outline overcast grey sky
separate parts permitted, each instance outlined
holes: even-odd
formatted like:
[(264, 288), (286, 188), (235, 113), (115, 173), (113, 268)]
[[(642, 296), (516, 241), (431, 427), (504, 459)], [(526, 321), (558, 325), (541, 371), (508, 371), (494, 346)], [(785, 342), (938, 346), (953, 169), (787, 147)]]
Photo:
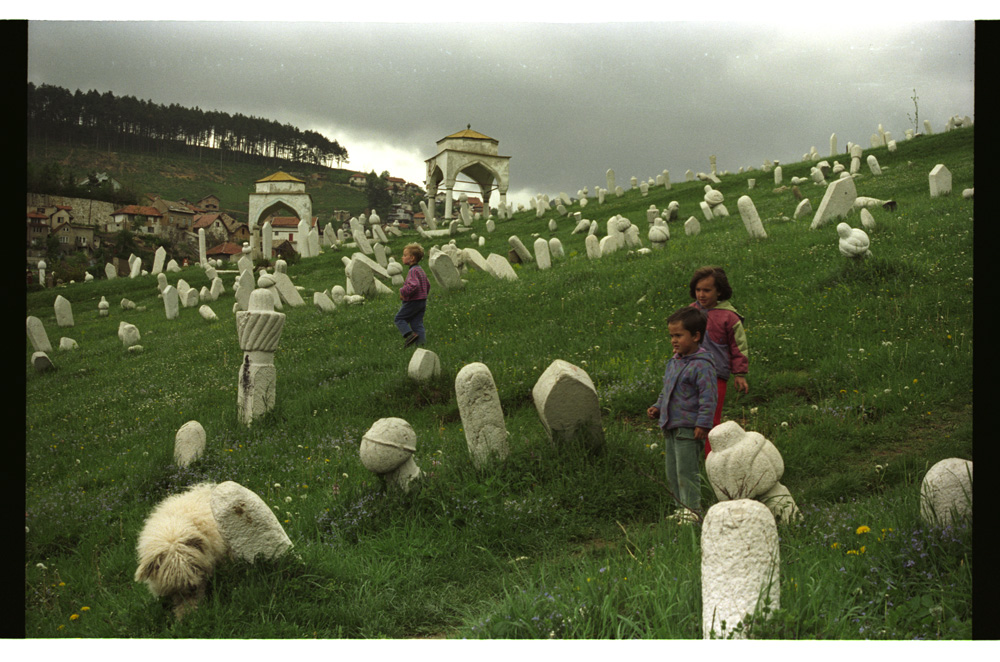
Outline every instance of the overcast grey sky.
[[(709, 155), (717, 155), (719, 171), (760, 165), (766, 160), (797, 161), (813, 146), (827, 157), (831, 132), (837, 134), (840, 152), (849, 140), (866, 146), (879, 124), (901, 140), (914, 112), (913, 89), (917, 92), (921, 124), (925, 118), (940, 132), (950, 115), (974, 115), (974, 25), (971, 20), (901, 23), (897, 20), (838, 23), (813, 16), (800, 22), (761, 23), (704, 21), (607, 23), (453, 23), (89, 21), (34, 20), (29, 22), (28, 81), (132, 96), (157, 102), (264, 117), (319, 132), (340, 142), (350, 153), (349, 169), (390, 173), (423, 185), (426, 159), (436, 155), (436, 141), (469, 125), (499, 142), (499, 153), (510, 157), (510, 200), (523, 203), (534, 193), (558, 194), (605, 184), (605, 170), (613, 168), (624, 186), (633, 174), (643, 180), (668, 169), (673, 181), (683, 181), (685, 170), (709, 171)], [(643, 20), (623, 9), (616, 20)]]

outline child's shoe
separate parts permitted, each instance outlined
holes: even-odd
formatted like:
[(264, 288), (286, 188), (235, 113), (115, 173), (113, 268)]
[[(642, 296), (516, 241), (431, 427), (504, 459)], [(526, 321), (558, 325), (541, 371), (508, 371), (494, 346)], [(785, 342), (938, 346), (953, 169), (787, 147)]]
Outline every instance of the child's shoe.
[(408, 348), (418, 341), (419, 337), (416, 332), (412, 331), (404, 337), (404, 348)]

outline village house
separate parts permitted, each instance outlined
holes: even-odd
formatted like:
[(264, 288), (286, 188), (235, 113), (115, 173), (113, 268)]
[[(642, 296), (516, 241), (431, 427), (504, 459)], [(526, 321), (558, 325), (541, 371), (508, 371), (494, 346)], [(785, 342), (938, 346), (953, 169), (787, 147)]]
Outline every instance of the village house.
[(211, 194), (198, 201), (195, 205), (198, 208), (210, 212), (219, 210), (220, 200), (217, 196)]
[(183, 232), (191, 231), (196, 213), (188, 206), (179, 202), (166, 200), (158, 195), (148, 194), (146, 198), (150, 200), (150, 205), (158, 210), (161, 214), (161, 232), (162, 236), (183, 236)]
[(242, 245), (230, 242), (223, 242), (206, 250), (206, 258), (235, 262), (239, 260), (242, 255)]
[(196, 235), (200, 229), (205, 229), (206, 240), (213, 243), (220, 243), (229, 240), (229, 231), (222, 219), (222, 214), (217, 212), (212, 213), (206, 213), (197, 215), (192, 226), (192, 230)]
[(45, 212), (45, 208), (36, 208), (27, 212), (27, 247), (44, 248), (51, 229), (49, 217)]
[[(272, 241), (273, 245), (277, 245), (281, 240), (290, 242), (294, 248), (298, 251), (298, 232), (299, 218), (295, 216), (272, 216), (267, 220), (270, 222), (272, 230)], [(317, 226), (318, 218), (314, 216), (311, 221), (310, 228)]]
[(348, 182), (349, 185), (354, 187), (363, 188), (367, 185), (367, 175), (363, 173), (359, 173), (355, 172), (350, 175)]
[(142, 235), (160, 235), (162, 228), (161, 221), (162, 215), (156, 207), (133, 205), (129, 205), (111, 212), (111, 219), (104, 228), (106, 232), (113, 233), (125, 230)]

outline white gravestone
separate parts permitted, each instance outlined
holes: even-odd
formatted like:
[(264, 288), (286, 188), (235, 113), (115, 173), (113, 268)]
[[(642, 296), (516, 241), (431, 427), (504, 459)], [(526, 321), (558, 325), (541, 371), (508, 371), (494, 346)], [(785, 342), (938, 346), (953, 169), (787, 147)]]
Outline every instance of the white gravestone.
[(163, 301), (165, 309), (165, 315), (167, 320), (172, 320), (177, 318), (179, 313), (179, 295), (177, 289), (169, 284), (163, 291)]
[(253, 563), (256, 558), (269, 559), (277, 558), (289, 550), (293, 545), (272, 510), (260, 496), (243, 486), (232, 481), (227, 481), (217, 485), (212, 491), (210, 506), (220, 532), (234, 557)]
[(416, 434), (408, 422), (400, 418), (389, 417), (377, 420), (363, 436), (359, 450), (360, 458), (366, 469), (383, 477), (390, 487), (406, 492), (410, 489), (411, 482), (420, 477), (422, 473), (413, 458), (416, 448)]
[(920, 500), (920, 511), (922, 520), (930, 526), (945, 526), (955, 524), (966, 518), (971, 518), (973, 490), (972, 475), (972, 462), (959, 458), (949, 458), (940, 461), (931, 467), (921, 483)]
[(544, 238), (538, 237), (534, 243), (534, 253), (537, 265), (539, 270), (545, 270), (551, 268), (551, 256), (549, 252), (549, 244)]
[(870, 170), (872, 174), (877, 176), (883, 174), (877, 159), (873, 154), (869, 154), (867, 158), (867, 163)]
[(415, 381), (420, 382), (425, 382), (430, 380), (439, 376), (441, 371), (440, 360), (437, 354), (429, 350), (422, 348), (417, 348), (411, 357), (408, 367), (408, 376)]
[(748, 233), (752, 237), (758, 239), (766, 239), (767, 235), (761, 221), (758, 213), (752, 200), (749, 196), (745, 195), (739, 198), (737, 202), (737, 206), (742, 219)]
[(36, 353), (37, 352), (49, 352), (54, 351), (49, 340), (43, 324), (39, 318), (29, 315), (26, 319), (26, 327), (27, 335)]
[(604, 438), (599, 401), (593, 382), (584, 370), (564, 360), (556, 359), (541, 375), (532, 390), (532, 398), (546, 433), (553, 442), (562, 443), (577, 439), (590, 449), (597, 450), (603, 446)]
[(78, 343), (74, 340), (70, 338), (66, 337), (61, 337), (58, 349), (61, 351), (65, 351), (78, 349), (79, 347)]
[(166, 258), (166, 252), (163, 246), (159, 246), (155, 252), (154, 257), (153, 265), (151, 273), (155, 275), (160, 275), (163, 271)]
[(499, 279), (514, 280), (518, 279), (517, 275), (510, 263), (506, 258), (501, 255), (492, 252), (487, 258), (487, 264), (491, 267), (493, 275)]
[(836, 180), (828, 186), (811, 223), (811, 228), (816, 229), (828, 222), (846, 216), (853, 209), (854, 203), (857, 198), (857, 191), (852, 176)]
[(870, 242), (868, 235), (861, 229), (853, 228), (847, 223), (842, 222), (838, 224), (837, 228), (838, 238), (838, 248), (843, 255), (850, 258), (865, 258), (871, 255), (869, 248)]
[(140, 334), (136, 326), (122, 321), (119, 323), (118, 336), (123, 345), (127, 349), (138, 344), (141, 338)]
[(57, 325), (60, 327), (74, 327), (74, 322), (71, 305), (69, 301), (61, 295), (57, 295), (54, 304), (54, 311)]
[(175, 434), (174, 461), (179, 467), (186, 467), (201, 457), (204, 452), (206, 444), (206, 433), (202, 425), (197, 421), (192, 420), (184, 424)]
[(945, 165), (941, 164), (937, 164), (929, 173), (929, 179), (930, 197), (937, 197), (946, 195), (951, 193), (952, 185), (952, 175)]
[(217, 317), (214, 311), (207, 305), (201, 305), (199, 308), (199, 313), (202, 318), (208, 321), (216, 321)]
[(768, 509), (759, 502), (747, 499), (719, 502), (708, 510), (702, 526), (701, 541), (702, 632), (704, 638), (726, 638), (739, 636), (735, 631), (741, 622), (747, 623), (748, 619), (767, 603), (772, 612), (780, 607), (780, 556), (777, 529), (774, 518)]
[(463, 367), (456, 376), (455, 383), (456, 398), (468, 447), (474, 466), (481, 469), (495, 459), (502, 462), (510, 453), (501, 405), (493, 377), (487, 366), (482, 363), (472, 363)]

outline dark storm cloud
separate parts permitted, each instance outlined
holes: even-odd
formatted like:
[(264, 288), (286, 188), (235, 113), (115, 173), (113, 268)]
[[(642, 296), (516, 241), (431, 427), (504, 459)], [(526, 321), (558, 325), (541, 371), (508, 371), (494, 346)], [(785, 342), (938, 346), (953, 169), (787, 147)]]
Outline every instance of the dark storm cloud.
[(717, 155), (720, 170), (759, 165), (765, 160), (797, 161), (812, 145), (827, 156), (830, 133), (837, 132), (841, 152), (849, 140), (866, 145), (879, 123), (901, 140), (913, 112), (912, 89), (917, 88), (920, 116), (940, 131), (950, 115), (973, 115), (974, 26), (970, 21), (882, 25), (877, 29), (861, 29), (855, 24), (773, 24), (678, 22), (595, 24), (545, 23), (208, 23), (163, 21), (74, 23), (41, 21), (29, 23), (29, 80), (76, 89), (106, 91), (166, 103), (254, 115), (318, 130), (342, 142), (357, 162), (350, 140), (378, 143), (409, 153), (415, 169), (402, 177), (422, 181), (423, 160), (435, 154), (435, 141), (468, 125), (500, 141), (500, 153), (511, 156), (511, 188), (526, 192), (567, 193), (604, 183), (604, 171), (614, 167), (620, 183), (634, 175), (643, 180), (669, 168), (673, 181), (682, 181), (684, 170), (708, 171), (710, 154)]

